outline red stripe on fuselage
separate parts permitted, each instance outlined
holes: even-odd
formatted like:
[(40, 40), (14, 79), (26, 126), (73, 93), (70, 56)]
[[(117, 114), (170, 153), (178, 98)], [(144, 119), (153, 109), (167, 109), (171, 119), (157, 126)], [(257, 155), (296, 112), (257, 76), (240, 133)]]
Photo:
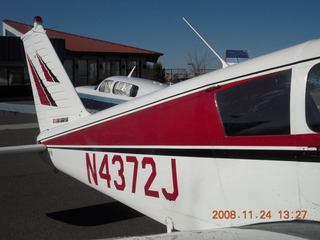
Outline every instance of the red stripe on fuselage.
[(208, 92), (202, 91), (157, 105), (111, 120), (107, 121), (45, 141), (44, 144), (49, 145), (108, 145), (131, 145), (186, 146), (213, 146), (217, 145), (224, 146), (316, 146), (320, 139), (319, 134), (297, 135), (269, 136), (252, 136), (226, 137), (218, 112), (213, 92)]
[(202, 145), (212, 141), (211, 135), (214, 133), (223, 136), (223, 132), (216, 113), (213, 94), (209, 94), (203, 91), (199, 93), (191, 95), (174, 100), (141, 110), (112, 120), (104, 122), (98, 124), (45, 142), (46, 144), (63, 145), (160, 145), (164, 144), (175, 145), (179, 144), (186, 145), (191, 144)]

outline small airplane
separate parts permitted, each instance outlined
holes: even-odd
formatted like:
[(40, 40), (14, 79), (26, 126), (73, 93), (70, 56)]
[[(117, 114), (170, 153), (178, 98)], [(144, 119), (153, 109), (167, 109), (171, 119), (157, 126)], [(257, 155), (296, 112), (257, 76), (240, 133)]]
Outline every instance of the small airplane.
[(159, 82), (153, 81), (147, 79), (132, 77), (131, 76), (135, 68), (133, 68), (131, 72), (128, 76), (115, 76), (104, 79), (98, 86), (83, 86), (75, 88), (83, 103), (86, 108), (94, 111), (98, 110), (102, 110), (131, 100), (161, 89), (168, 86)]
[(26, 54), (40, 130), (36, 145), (0, 148), (1, 153), (24, 151), (40, 151), (42, 158), (64, 173), (158, 221), (166, 226), (169, 233), (174, 229), (182, 231), (220, 232), (213, 229), (230, 228), (232, 233), (236, 227), (259, 223), (286, 222), (294, 220), (308, 221), (320, 221), (320, 190), (317, 186), (320, 180), (320, 40), (314, 40), (260, 57), (220, 69), (131, 100), (91, 115), (83, 105), (46, 34), (40, 17), (36, 17), (33, 28), (22, 37)]

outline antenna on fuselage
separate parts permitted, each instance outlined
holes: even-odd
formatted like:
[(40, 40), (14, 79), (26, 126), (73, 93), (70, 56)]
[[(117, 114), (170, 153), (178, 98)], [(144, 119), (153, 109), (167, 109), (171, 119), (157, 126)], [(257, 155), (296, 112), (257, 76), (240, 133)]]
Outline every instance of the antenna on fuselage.
[(136, 67), (135, 65), (129, 74), (128, 77), (129, 78), (131, 78), (134, 71)]
[(220, 61), (222, 65), (222, 68), (225, 68), (229, 66), (227, 62), (224, 61), (215, 51), (205, 40), (194, 28), (184, 17), (182, 18), (188, 25), (198, 36), (207, 46), (216, 56)]

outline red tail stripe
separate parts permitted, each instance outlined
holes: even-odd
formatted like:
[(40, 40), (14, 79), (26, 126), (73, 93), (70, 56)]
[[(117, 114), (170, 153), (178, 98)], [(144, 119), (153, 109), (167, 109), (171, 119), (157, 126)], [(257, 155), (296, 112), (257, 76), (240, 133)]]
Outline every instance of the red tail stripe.
[(51, 106), (51, 104), (47, 96), (41, 83), (41, 82), (40, 78), (33, 65), (31, 61), (28, 56), (28, 60), (29, 64), (34, 80), (36, 87), (40, 100), (41, 104)]
[(55, 75), (53, 74), (46, 64), (41, 57), (37, 54), (38, 59), (45, 76), (46, 80), (49, 82), (59, 82)]

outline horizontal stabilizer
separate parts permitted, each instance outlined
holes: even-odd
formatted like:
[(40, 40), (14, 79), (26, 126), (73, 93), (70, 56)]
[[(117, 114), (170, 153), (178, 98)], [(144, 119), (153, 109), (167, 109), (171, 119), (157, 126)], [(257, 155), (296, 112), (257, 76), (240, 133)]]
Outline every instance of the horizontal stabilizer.
[(41, 144), (33, 144), (29, 145), (22, 145), (16, 146), (0, 147), (0, 155), (2, 154), (6, 154), (23, 153), (38, 152), (42, 152), (46, 150), (47, 148), (45, 145)]
[(0, 103), (0, 109), (1, 111), (5, 111), (19, 113), (36, 114), (35, 106), (34, 105), (24, 104), (14, 104), (4, 103)]

